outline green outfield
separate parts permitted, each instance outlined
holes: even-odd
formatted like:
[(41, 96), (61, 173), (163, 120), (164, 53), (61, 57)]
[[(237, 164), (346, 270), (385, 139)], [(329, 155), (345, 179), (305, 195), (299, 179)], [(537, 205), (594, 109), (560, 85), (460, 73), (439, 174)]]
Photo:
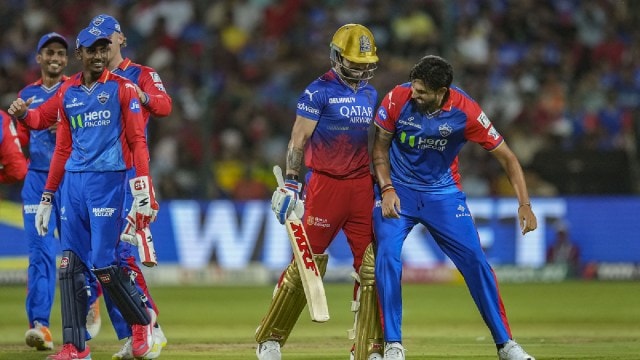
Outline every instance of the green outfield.
[[(633, 282), (568, 282), (548, 284), (503, 284), (501, 290), (516, 340), (538, 359), (640, 359), (640, 284)], [(272, 292), (271, 287), (166, 287), (154, 286), (153, 293), (161, 308), (160, 321), (169, 342), (162, 354), (162, 359), (212, 359), (243, 360), (255, 358), (254, 330), (265, 311)], [(465, 287), (458, 285), (428, 284), (424, 285), (404, 285), (404, 333), (408, 359), (496, 359), (495, 350), (488, 331), (478, 315)], [(352, 326), (352, 315), (349, 310), (350, 286), (346, 284), (327, 284), (326, 288), (332, 320), (323, 324), (312, 323), (305, 309), (289, 341), (283, 349), (283, 358), (287, 360), (304, 359), (347, 359), (350, 346), (346, 330)], [(25, 347), (23, 336), (27, 326), (23, 305), (25, 290), (20, 286), (0, 286), (0, 359), (44, 359), (47, 354)], [(93, 360), (108, 359), (121, 345), (116, 339), (102, 304), (103, 326), (99, 336), (90, 342)], [(52, 320), (52, 328), (57, 348), (60, 343), (60, 313), (57, 299)]]

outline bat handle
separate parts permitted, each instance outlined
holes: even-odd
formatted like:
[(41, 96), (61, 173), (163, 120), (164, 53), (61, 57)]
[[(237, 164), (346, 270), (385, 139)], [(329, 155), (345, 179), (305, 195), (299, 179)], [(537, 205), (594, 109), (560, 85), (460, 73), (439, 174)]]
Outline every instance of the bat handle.
[(282, 170), (279, 165), (275, 165), (273, 168), (273, 172), (276, 179), (279, 187), (284, 187), (285, 185), (284, 179), (283, 177)]

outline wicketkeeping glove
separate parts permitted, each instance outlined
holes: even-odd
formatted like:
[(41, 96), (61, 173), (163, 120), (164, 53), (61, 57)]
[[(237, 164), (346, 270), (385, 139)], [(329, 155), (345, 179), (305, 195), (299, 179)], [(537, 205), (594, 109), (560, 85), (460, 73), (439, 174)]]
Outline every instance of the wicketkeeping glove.
[[(127, 216), (127, 220), (135, 225), (135, 229), (145, 229), (154, 218), (157, 211), (157, 204), (154, 197), (154, 192), (152, 189), (151, 179), (147, 176), (141, 176), (130, 179), (129, 183), (133, 197), (133, 203)], [(152, 208), (156, 206), (156, 211)]]
[(149, 227), (137, 230), (133, 224), (127, 219), (128, 223), (124, 232), (120, 235), (120, 239), (137, 247), (140, 260), (142, 264), (148, 267), (152, 267), (157, 265), (157, 259), (151, 232)]
[(41, 199), (41, 201), (38, 206), (35, 219), (35, 224), (37, 231), (40, 236), (45, 236), (48, 232), (49, 222), (51, 214), (53, 198), (54, 194), (50, 192), (43, 192)]
[(286, 219), (290, 216), (292, 212), (300, 219), (304, 212), (304, 202), (300, 198), (301, 184), (295, 180), (289, 179), (285, 181), (284, 186), (279, 186), (274, 192), (272, 196), (272, 209), (278, 220), (281, 224), (285, 223)]

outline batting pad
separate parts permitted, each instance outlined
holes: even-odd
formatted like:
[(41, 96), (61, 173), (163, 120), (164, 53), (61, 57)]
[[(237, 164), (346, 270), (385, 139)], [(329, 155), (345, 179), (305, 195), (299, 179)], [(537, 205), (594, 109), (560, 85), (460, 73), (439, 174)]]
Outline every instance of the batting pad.
[(100, 282), (104, 290), (120, 311), (123, 317), (129, 325), (149, 325), (151, 320), (144, 300), (145, 296), (140, 293), (123, 269), (115, 265), (92, 270)]
[[(282, 280), (273, 297), (266, 315), (256, 331), (255, 340), (260, 343), (270, 340), (279, 342), (281, 347), (285, 344), (302, 311), (306, 304), (306, 299), (299, 272), (297, 267), (293, 261), (288, 266), (283, 275)], [(328, 261), (328, 254), (313, 255), (315, 261), (322, 277), (325, 274)]]
[(352, 310), (355, 314), (354, 325), (354, 330), (350, 330), (350, 338), (355, 340), (354, 360), (367, 360), (371, 354), (376, 353), (382, 354), (384, 346), (382, 330), (378, 307), (377, 292), (375, 286), (375, 260), (373, 248), (373, 244), (370, 244), (365, 251), (358, 276), (360, 284), (357, 295), (357, 299), (352, 304)]
[(62, 327), (63, 343), (71, 343), (80, 351), (85, 350), (86, 334), (86, 317), (88, 309), (88, 289), (85, 273), (85, 267), (81, 260), (76, 254), (69, 250), (65, 250), (62, 255), (59, 271), (59, 281), (61, 297)]

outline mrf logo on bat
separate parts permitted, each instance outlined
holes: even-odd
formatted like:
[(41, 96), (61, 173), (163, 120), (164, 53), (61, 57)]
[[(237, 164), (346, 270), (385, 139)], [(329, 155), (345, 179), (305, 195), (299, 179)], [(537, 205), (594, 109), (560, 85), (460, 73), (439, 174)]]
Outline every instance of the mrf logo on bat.
[(312, 270), (316, 276), (320, 276), (319, 272), (313, 259), (309, 243), (301, 223), (290, 223), (290, 226), (293, 232), (298, 249), (302, 254), (302, 258), (306, 269)]

